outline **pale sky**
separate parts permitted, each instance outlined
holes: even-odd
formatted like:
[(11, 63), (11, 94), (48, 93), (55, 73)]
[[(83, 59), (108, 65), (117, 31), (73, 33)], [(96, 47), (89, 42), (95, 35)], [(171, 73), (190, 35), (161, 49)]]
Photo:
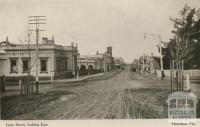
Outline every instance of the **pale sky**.
[(183, 8), (186, 3), (192, 7), (200, 7), (200, 0), (14, 0), (0, 0), (0, 41), (4, 41), (7, 35), (10, 41), (17, 43), (24, 33), (26, 24), (28, 23), (28, 16), (35, 15), (45, 15), (47, 18), (47, 24), (43, 26), (47, 31), (41, 33), (40, 37), (47, 37), (51, 38), (53, 34), (57, 45), (69, 45), (73, 41), (77, 42), (79, 51), (82, 55), (95, 54), (97, 50), (100, 52), (104, 52), (109, 43), (113, 46), (113, 53), (114, 57), (123, 57), (126, 62), (131, 62), (135, 58), (137, 58), (144, 53), (149, 55), (152, 51), (155, 55), (157, 51), (156, 47), (157, 43), (157, 39), (150, 36), (144, 39), (144, 33), (152, 33), (161, 35), (163, 41), (168, 41), (171, 36), (170, 32), (173, 28), (173, 25), (169, 19), (169, 17), (176, 17), (180, 9)]

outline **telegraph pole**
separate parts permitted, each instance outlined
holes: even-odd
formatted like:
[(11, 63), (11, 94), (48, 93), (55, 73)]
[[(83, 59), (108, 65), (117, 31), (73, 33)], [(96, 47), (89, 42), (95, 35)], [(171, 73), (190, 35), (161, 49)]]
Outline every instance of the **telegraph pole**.
[(38, 51), (39, 51), (38, 45), (39, 39), (39, 33), (40, 31), (44, 31), (46, 30), (41, 30), (40, 28), (40, 24), (46, 24), (46, 16), (29, 16), (29, 24), (31, 25), (35, 25), (35, 29), (29, 29), (29, 31), (35, 31), (36, 33), (36, 93), (40, 92), (39, 91), (38, 89), (39, 79), (39, 72), (38, 68), (39, 69), (38, 65), (39, 59), (39, 55)]
[(162, 36), (158, 35), (159, 39), (159, 45), (160, 51), (160, 55), (161, 69), (161, 80), (163, 80), (164, 71), (163, 70), (163, 61), (162, 48), (161, 41), (161, 37)]

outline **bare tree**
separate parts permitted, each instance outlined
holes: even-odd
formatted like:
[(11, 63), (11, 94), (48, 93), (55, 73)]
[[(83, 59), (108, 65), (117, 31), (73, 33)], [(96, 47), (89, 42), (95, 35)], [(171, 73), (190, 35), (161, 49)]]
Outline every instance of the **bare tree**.
[[(36, 52), (35, 47), (35, 45), (33, 43), (35, 42), (32, 32), (31, 32), (27, 30), (26, 29), (22, 37), (18, 39), (21, 44), (26, 48), (28, 49), (26, 49), (28, 56), (28, 67), (27, 74), (26, 76), (22, 76), (21, 78), (22, 82), (22, 86), (21, 91), (26, 94), (28, 95), (30, 94), (31, 96), (34, 92), (33, 80), (34, 80), (32, 75), (31, 74), (33, 68), (36, 64), (36, 60), (33, 59), (36, 58), (36, 53), (32, 53), (35, 52)], [(21, 64), (20, 65), (23, 69), (23, 64)], [(39, 53), (40, 55), (40, 52)]]

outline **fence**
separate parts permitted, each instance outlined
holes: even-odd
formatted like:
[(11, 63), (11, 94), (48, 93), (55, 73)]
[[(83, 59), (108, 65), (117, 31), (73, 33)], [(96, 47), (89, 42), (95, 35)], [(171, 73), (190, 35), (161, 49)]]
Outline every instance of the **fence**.
[(1, 76), (0, 79), (0, 84), (1, 92), (5, 92), (6, 90), (6, 86), (11, 85), (16, 85), (20, 86), (18, 88), (19, 91), (20, 89), (20, 94), (26, 94), (33, 93), (34, 91), (34, 85), (35, 85), (34, 81), (34, 77), (32, 76), (24, 76), (14, 77), (16, 78), (12, 77)]
[[(192, 79), (199, 79), (200, 81), (200, 70), (184, 70), (184, 76), (186, 79), (186, 74), (189, 74), (191, 80)], [(170, 77), (170, 70), (164, 70), (164, 74), (166, 77)], [(160, 76), (161, 73), (160, 70), (156, 70), (158, 76)], [(176, 72), (174, 70), (174, 76)]]

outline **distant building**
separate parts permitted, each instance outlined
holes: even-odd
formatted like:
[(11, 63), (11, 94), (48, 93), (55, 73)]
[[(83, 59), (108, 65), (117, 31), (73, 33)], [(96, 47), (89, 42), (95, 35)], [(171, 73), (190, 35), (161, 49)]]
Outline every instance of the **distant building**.
[(81, 55), (78, 59), (78, 65), (79, 69), (83, 71), (87, 69), (92, 69), (96, 70), (100, 72), (103, 72), (104, 70), (104, 68), (103, 55), (99, 54), (97, 55)]
[(114, 58), (115, 68), (123, 68), (124, 66), (124, 61), (122, 57), (117, 57), (119, 58)]
[(104, 61), (104, 69), (105, 73), (106, 71), (110, 71), (114, 69), (114, 57), (112, 55), (112, 47), (110, 46), (108, 46), (106, 51), (103, 55)]
[(94, 55), (80, 55), (78, 58), (78, 66), (80, 71), (87, 70), (92, 70), (90, 69), (97, 70), (99, 72), (105, 72), (110, 71), (114, 69), (114, 59), (112, 55), (112, 47), (108, 46), (110, 47), (107, 47), (107, 49), (105, 53), (100, 53), (97, 51), (98, 52)]
[[(71, 77), (76, 75), (77, 59), (78, 49), (72, 44), (69, 46), (56, 45), (54, 41), (54, 37), (50, 40), (47, 38), (42, 38), (42, 44), (39, 44), (39, 58), (38, 62), (39, 68), (39, 79), (43, 79), (50, 78), (51, 76), (55, 78), (66, 78)], [(0, 71), (1, 69), (0, 75), (4, 75), (8, 77), (17, 77), (27, 75), (28, 70), (30, 70), (30, 74), (34, 76), (35, 76), (36, 72), (36, 44), (29, 44), (31, 45), (25, 44), (16, 44), (10, 43), (7, 38), (7, 40), (5, 41), (0, 43)]]
[(152, 56), (146, 55), (144, 55), (140, 57), (138, 61), (138, 67), (136, 68), (143, 70), (144, 70), (148, 72), (156, 73), (156, 70), (160, 70), (160, 57), (159, 56), (155, 56), (151, 55)]

